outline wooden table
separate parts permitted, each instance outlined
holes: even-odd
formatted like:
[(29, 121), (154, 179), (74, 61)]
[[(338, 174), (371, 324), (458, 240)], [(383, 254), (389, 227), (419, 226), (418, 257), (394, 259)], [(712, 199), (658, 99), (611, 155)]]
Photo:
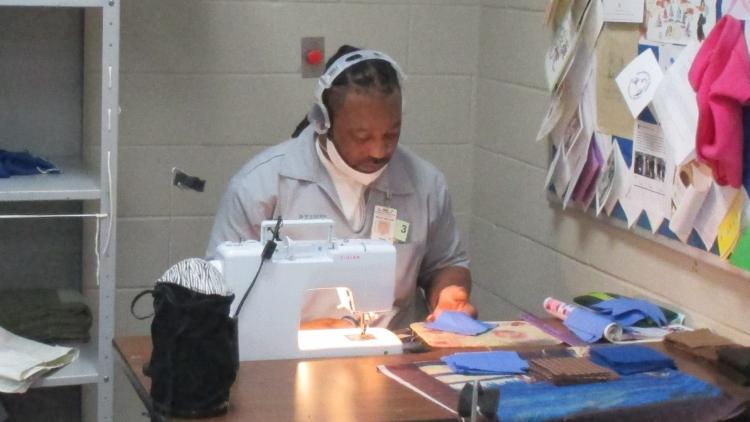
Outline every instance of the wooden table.
[[(241, 362), (239, 372), (230, 394), (230, 411), (224, 416), (202, 420), (216, 422), (247, 421), (251, 420), (280, 421), (455, 421), (456, 416), (378, 372), (376, 366), (382, 364), (394, 364), (433, 360), (456, 350), (444, 349), (425, 353), (369, 357)], [(147, 408), (151, 412), (151, 400), (149, 395), (150, 379), (142, 374), (142, 367), (150, 357), (152, 346), (150, 336), (116, 338), (114, 342), (126, 374)], [(672, 355), (681, 370), (718, 386), (728, 393), (742, 400), (750, 400), (750, 388), (737, 385), (716, 371), (693, 359), (688, 355), (657, 343), (650, 346)]]
[[(327, 359), (261, 361), (241, 362), (239, 373), (230, 393), (230, 410), (225, 416), (201, 420), (215, 422), (246, 421), (407, 421), (456, 420), (456, 416), (416, 394), (376, 371), (379, 364), (392, 364), (435, 359), (446, 352), (430, 352), (421, 354)], [(149, 360), (152, 348), (150, 336), (115, 338), (114, 344), (121, 357), (125, 373), (149, 411), (151, 413), (150, 379), (142, 373), (143, 364)]]

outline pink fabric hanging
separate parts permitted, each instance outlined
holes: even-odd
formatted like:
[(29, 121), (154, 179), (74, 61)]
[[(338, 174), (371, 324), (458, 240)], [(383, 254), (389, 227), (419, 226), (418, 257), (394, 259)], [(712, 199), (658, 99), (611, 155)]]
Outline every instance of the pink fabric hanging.
[(714, 177), (718, 184), (740, 187), (742, 183), (743, 131), (743, 120), (742, 107), (750, 102), (750, 60), (744, 37), (742, 24), (739, 20), (727, 15), (716, 24), (702, 45), (689, 72), (688, 79), (697, 94), (699, 114), (696, 142), (697, 157), (712, 168)]

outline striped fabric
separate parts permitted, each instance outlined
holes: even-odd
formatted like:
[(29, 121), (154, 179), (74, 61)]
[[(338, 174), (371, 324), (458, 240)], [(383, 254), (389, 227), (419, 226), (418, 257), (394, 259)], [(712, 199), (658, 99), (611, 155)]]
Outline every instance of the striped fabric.
[(225, 285), (222, 273), (207, 261), (200, 258), (187, 258), (175, 264), (166, 271), (156, 282), (172, 283), (200, 293), (212, 295), (228, 296), (232, 294), (231, 290)]

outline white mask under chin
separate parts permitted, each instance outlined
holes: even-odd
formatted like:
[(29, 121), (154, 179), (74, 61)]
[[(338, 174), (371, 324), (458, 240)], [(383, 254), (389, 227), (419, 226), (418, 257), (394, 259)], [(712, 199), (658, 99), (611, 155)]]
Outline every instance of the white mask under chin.
[(335, 146), (331, 140), (326, 137), (326, 150), (329, 160), (338, 171), (348, 178), (357, 182), (363, 185), (368, 186), (380, 176), (386, 168), (387, 164), (380, 169), (372, 173), (366, 173), (358, 171), (347, 164), (339, 154)]

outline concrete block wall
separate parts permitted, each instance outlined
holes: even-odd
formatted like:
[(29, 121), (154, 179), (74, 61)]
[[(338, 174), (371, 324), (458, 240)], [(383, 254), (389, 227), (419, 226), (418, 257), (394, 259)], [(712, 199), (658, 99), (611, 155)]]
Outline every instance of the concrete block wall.
[(547, 295), (569, 300), (575, 295), (591, 290), (603, 290), (648, 297), (679, 309), (688, 315), (692, 324), (710, 327), (743, 343), (750, 343), (750, 281), (718, 269), (628, 232), (574, 212), (562, 212), (557, 206), (548, 204), (543, 189), (548, 153), (546, 144), (533, 142), (548, 100), (543, 73), (543, 55), (549, 41), (542, 28), (545, 0), (483, 0), (481, 4), (476, 136), (473, 158), (474, 178), (471, 227), (471, 248), (475, 286), (475, 297), (483, 318), (513, 318), (520, 309), (541, 313), (543, 300)]
[[(407, 74), (402, 142), (441, 168), (446, 174), (454, 199), (455, 212), (468, 236), (472, 187), (471, 172), (479, 22), (479, 0), (244, 1), (222, 0), (123, 0), (122, 7), (121, 76), (121, 117), (120, 124), (116, 334), (148, 334), (148, 321), (138, 321), (129, 314), (130, 300), (141, 290), (149, 286), (175, 261), (204, 253), (215, 210), (231, 174), (261, 149), (287, 139), (310, 105), (316, 80), (299, 77), (299, 38), (306, 36), (325, 36), (327, 56), (343, 43), (383, 50), (397, 60)], [(142, 408), (119, 371), (116, 375), (116, 412), (124, 420), (141, 420)], [(206, 192), (199, 194), (170, 187), (170, 171), (174, 166), (207, 180)], [(144, 299), (142, 311), (151, 306)]]

